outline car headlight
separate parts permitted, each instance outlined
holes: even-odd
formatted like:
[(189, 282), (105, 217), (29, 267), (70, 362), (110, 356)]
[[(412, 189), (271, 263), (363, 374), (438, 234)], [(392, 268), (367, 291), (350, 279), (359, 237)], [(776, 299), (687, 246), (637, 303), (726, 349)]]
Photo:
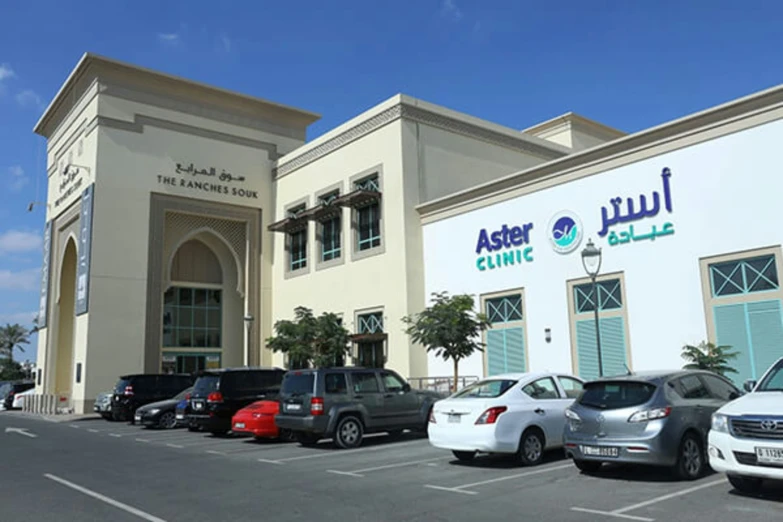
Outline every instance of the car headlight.
[(152, 415), (153, 415), (157, 414), (160, 410), (161, 409), (155, 408), (150, 410), (149, 409), (149, 414)]
[(717, 432), (721, 432), (728, 433), (728, 416), (721, 414), (712, 414), (711, 429)]

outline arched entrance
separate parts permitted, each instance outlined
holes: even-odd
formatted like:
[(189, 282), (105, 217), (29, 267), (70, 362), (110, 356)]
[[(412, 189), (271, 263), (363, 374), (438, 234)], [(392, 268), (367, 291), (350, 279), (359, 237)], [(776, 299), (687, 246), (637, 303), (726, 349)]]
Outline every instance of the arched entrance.
[(191, 373), (202, 369), (238, 366), (243, 363), (243, 298), (237, 291), (237, 266), (233, 253), (223, 241), (211, 232), (201, 232), (180, 245), (171, 260), (169, 272), (170, 285), (163, 293), (162, 372), (167, 373)]
[(75, 289), (77, 266), (77, 254), (75, 242), (71, 237), (67, 242), (61, 264), (59, 286), (59, 291), (57, 307), (57, 328), (56, 347), (55, 393), (59, 395), (65, 395), (69, 397), (72, 390), (73, 380), (74, 349), (75, 299)]

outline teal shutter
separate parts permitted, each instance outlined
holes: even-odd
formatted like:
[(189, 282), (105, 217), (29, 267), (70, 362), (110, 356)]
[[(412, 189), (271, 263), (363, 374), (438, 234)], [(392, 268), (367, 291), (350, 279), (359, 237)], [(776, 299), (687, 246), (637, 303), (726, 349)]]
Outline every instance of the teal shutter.
[(487, 331), (487, 341), (486, 350), (488, 371), (488, 375), (495, 375), (504, 373), (521, 372), (525, 372), (524, 332), (522, 327), (516, 327), (514, 328), (492, 328)]
[[(622, 375), (627, 373), (626, 341), (624, 329), (624, 321), (622, 317), (600, 318), (601, 348), (603, 371), (604, 376), (617, 375)], [(594, 319), (580, 320), (576, 322), (576, 335), (578, 371), (579, 376), (586, 379), (594, 379), (599, 377), (597, 346)]]
[(713, 312), (718, 345), (731, 345), (731, 351), (738, 353), (737, 357), (731, 360), (731, 365), (738, 373), (728, 373), (727, 377), (736, 384), (753, 377), (753, 363), (751, 359), (750, 338), (745, 303), (713, 306)]
[(783, 353), (783, 321), (781, 317), (781, 304), (779, 299), (747, 303), (748, 322), (750, 328), (754, 373), (753, 378), (758, 379)]

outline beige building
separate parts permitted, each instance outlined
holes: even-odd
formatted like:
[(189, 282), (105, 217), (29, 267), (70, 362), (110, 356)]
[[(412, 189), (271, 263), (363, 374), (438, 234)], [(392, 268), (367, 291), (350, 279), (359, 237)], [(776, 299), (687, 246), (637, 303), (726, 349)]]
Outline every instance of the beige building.
[(297, 305), (340, 314), (346, 327), (356, 335), (348, 364), (385, 365), (411, 378), (428, 378), (427, 354), (404, 335), (402, 317), (421, 310), (426, 302), (422, 230), (416, 207), (622, 136), (620, 132), (570, 113), (521, 132), (402, 95), (395, 96), (307, 144), (306, 129), (319, 115), (85, 53), (34, 129), (47, 139), (47, 194), (44, 272), (41, 293), (37, 393), (80, 412), (89, 410), (96, 395), (112, 387), (120, 374), (192, 371), (200, 369), (249, 365), (286, 365), (283, 357), (264, 347), (276, 320), (291, 318)]

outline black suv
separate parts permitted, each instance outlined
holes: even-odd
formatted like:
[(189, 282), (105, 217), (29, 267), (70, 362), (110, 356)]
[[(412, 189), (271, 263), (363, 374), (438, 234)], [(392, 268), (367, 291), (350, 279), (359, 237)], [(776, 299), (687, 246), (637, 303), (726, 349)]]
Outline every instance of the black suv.
[(111, 409), (112, 419), (118, 421), (129, 421), (134, 424), (134, 413), (140, 406), (172, 398), (183, 390), (193, 385), (194, 377), (186, 374), (133, 374), (121, 376), (116, 385), (111, 401)]
[(360, 446), (365, 433), (387, 432), (394, 437), (406, 429), (426, 432), (430, 411), (434, 403), (446, 396), (430, 391), (412, 390), (409, 384), (393, 370), (353, 367), (297, 370), (288, 372), (283, 381), (280, 413), (274, 418), (278, 428), (291, 430), (302, 445), (312, 445), (322, 438), (333, 437), (335, 445), (340, 448), (351, 448)]
[(261, 400), (277, 400), (285, 370), (278, 368), (231, 368), (215, 370), (204, 370), (199, 373), (190, 399), (188, 415), (189, 424), (196, 429), (200, 428), (216, 435), (222, 435), (230, 432), (232, 419), (236, 412), (254, 402)]

